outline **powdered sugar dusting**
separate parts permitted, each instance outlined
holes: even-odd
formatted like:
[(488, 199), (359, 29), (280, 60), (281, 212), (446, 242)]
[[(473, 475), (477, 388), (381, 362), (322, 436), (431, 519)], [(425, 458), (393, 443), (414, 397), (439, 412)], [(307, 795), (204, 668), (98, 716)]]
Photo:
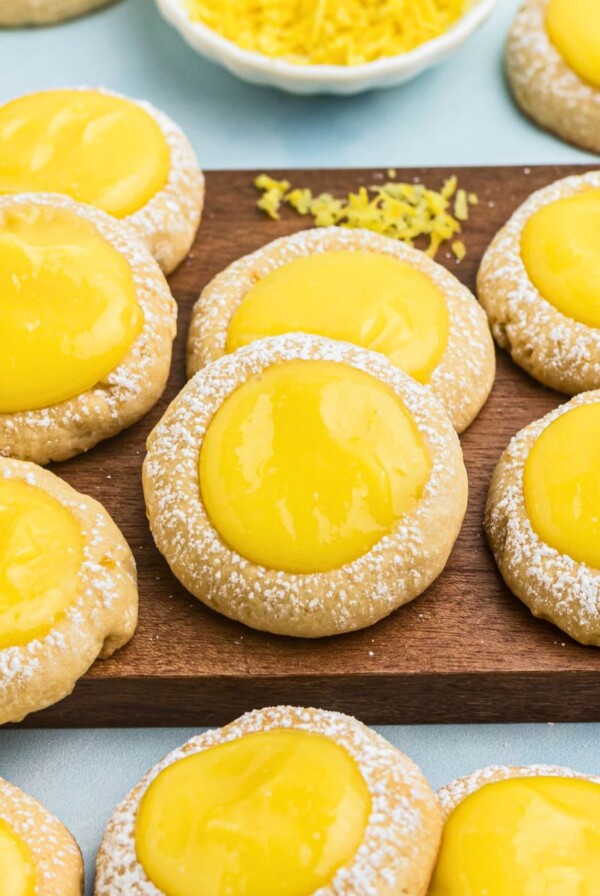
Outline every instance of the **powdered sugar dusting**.
[(516, 778), (551, 777), (562, 777), (588, 780), (594, 783), (600, 784), (600, 778), (585, 775), (567, 768), (545, 765), (532, 765), (528, 766), (492, 766), (476, 771), (441, 788), (437, 794), (445, 820), (458, 805), (469, 796), (485, 786), (499, 781)]
[(336, 713), (289, 707), (277, 707), (249, 713), (225, 728), (197, 736), (170, 754), (151, 770), (115, 811), (109, 823), (98, 858), (95, 896), (163, 896), (147, 877), (136, 855), (135, 844), (136, 815), (142, 798), (148, 787), (162, 770), (183, 758), (253, 733), (286, 728), (320, 734), (343, 746), (357, 762), (372, 797), (372, 809), (363, 841), (351, 863), (339, 870), (330, 884), (319, 889), (313, 896), (378, 896), (385, 892), (416, 894), (424, 891), (437, 850), (440, 828), (439, 809), (426, 781), (417, 767), (384, 739), (352, 718)]
[(156, 263), (141, 244), (135, 239), (127, 226), (94, 208), (77, 203), (65, 196), (54, 194), (21, 194), (0, 197), (0, 219), (14, 207), (32, 205), (66, 209), (93, 224), (99, 232), (129, 263), (136, 288), (136, 296), (144, 316), (143, 329), (120, 364), (91, 390), (46, 409), (0, 414), (0, 455), (21, 457), (41, 463), (63, 459), (88, 448), (139, 419), (155, 402), (163, 391), (169, 371), (171, 346), (176, 330), (177, 307), (167, 284)]
[[(183, 389), (149, 438), (144, 471), (144, 487), (153, 536), (177, 576), (190, 592), (222, 613), (268, 631), (312, 637), (352, 630), (371, 624), (421, 593), (441, 571), (457, 536), (466, 506), (466, 476), (459, 442), (446, 415), (429, 388), (421, 386), (380, 355), (345, 343), (299, 334), (261, 340), (202, 369)], [(198, 470), (199, 452), (207, 426), (227, 395), (253, 375), (281, 361), (314, 359), (349, 364), (387, 384), (403, 401), (429, 449), (433, 469), (416, 510), (400, 519), (392, 532), (380, 540), (368, 553), (336, 571), (302, 575), (258, 567), (224, 544), (209, 520), (201, 499)]]
[(188, 254), (199, 226), (204, 203), (205, 179), (189, 142), (179, 127), (164, 113), (145, 101), (135, 100), (138, 105), (157, 122), (169, 147), (171, 162), (167, 184), (142, 209), (125, 219), (158, 262), (165, 273), (170, 273)]
[(79, 848), (68, 830), (38, 802), (12, 785), (0, 778), (0, 817), (24, 842), (31, 852), (35, 868), (35, 896), (80, 896), (83, 879), (83, 865)]
[(552, 621), (577, 640), (600, 646), (600, 571), (578, 562), (544, 543), (532, 528), (526, 508), (523, 481), (525, 463), (534, 444), (548, 426), (573, 408), (600, 402), (600, 391), (581, 395), (526, 427), (511, 440), (495, 471), (486, 512), (486, 527), (498, 566), (508, 585), (536, 616)]
[(469, 290), (447, 270), (420, 251), (405, 244), (365, 230), (350, 230), (333, 227), (304, 231), (275, 240), (253, 253), (235, 262), (211, 281), (196, 304), (192, 316), (188, 346), (188, 371), (190, 375), (225, 354), (228, 328), (233, 315), (255, 283), (274, 270), (302, 257), (322, 252), (337, 251), (373, 252), (394, 257), (421, 272), (433, 282), (445, 297), (450, 319), (448, 341), (444, 354), (431, 376), (430, 386), (445, 407), (458, 431), (465, 429), (481, 408), (492, 386), (494, 374), (494, 351), (485, 314)]
[(533, 194), (517, 211), (493, 240), (483, 259), (478, 279), (479, 298), (490, 316), (494, 337), (503, 348), (508, 348), (517, 363), (547, 385), (569, 394), (600, 387), (600, 329), (592, 328), (564, 315), (541, 295), (530, 279), (521, 256), (521, 236), (526, 223), (542, 207), (589, 189), (600, 189), (600, 172), (592, 172), (581, 176), (573, 176), (560, 180)]
[(54, 498), (81, 523), (83, 539), (83, 561), (81, 569), (79, 594), (64, 616), (45, 637), (35, 639), (24, 645), (0, 649), (0, 723), (19, 721), (28, 713), (39, 709), (69, 694), (76, 681), (111, 641), (110, 654), (132, 636), (137, 620), (137, 594), (135, 561), (121, 534), (100, 504), (80, 494), (54, 475), (31, 464), (0, 458), (0, 478), (18, 480), (43, 490)]
[(510, 81), (517, 98), (526, 111), (538, 121), (563, 137), (595, 150), (600, 151), (600, 90), (582, 80), (568, 64), (551, 41), (546, 25), (546, 14), (549, 0), (525, 0), (515, 19), (510, 32), (507, 45), (507, 64)]

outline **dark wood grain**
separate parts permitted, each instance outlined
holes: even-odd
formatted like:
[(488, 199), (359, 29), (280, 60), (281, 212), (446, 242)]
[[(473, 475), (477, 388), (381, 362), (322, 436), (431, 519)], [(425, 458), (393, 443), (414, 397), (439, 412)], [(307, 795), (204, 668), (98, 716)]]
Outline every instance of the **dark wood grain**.
[[(145, 438), (184, 383), (184, 347), (191, 306), (208, 279), (233, 260), (276, 237), (304, 228), (307, 222), (290, 212), (275, 223), (256, 212), (252, 172), (216, 172), (208, 174), (208, 199), (203, 224), (192, 254), (170, 280), (180, 308), (179, 331), (168, 390), (159, 405), (135, 427), (83, 456), (53, 468), (70, 483), (102, 501), (122, 529), (135, 554), (139, 569), (140, 623), (134, 641), (112, 659), (96, 663), (69, 699), (27, 720), (30, 726), (71, 726), (216, 724), (226, 722), (245, 710), (274, 703), (308, 704), (355, 713), (368, 723), (600, 720), (600, 651), (578, 645), (549, 624), (537, 620), (503, 587), (482, 531), (483, 506), (492, 468), (513, 433), (565, 400), (535, 383), (500, 353), (496, 385), (488, 404), (462, 440), (472, 491), (465, 525), (445, 571), (424, 596), (369, 630), (315, 643), (265, 635), (229, 621), (204, 607), (183, 590), (154, 546), (146, 523), (140, 478)], [(478, 193), (480, 201), (464, 231), (469, 254), (461, 264), (441, 252), (438, 258), (473, 289), (478, 262), (493, 234), (532, 191), (578, 168), (541, 167), (457, 170), (461, 186)], [(372, 171), (286, 172), (293, 183), (342, 193), (382, 175)], [(398, 171), (398, 177), (439, 185), (450, 172), (442, 169)]]

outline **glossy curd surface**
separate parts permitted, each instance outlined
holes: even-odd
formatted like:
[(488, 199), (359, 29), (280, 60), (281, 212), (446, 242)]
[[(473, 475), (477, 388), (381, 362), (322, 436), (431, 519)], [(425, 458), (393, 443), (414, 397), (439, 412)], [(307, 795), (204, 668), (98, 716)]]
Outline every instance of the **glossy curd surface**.
[(554, 201), (542, 207), (529, 218), (523, 230), (521, 240), (521, 254), (528, 276), (543, 298), (564, 315), (589, 327), (600, 328), (600, 189), (586, 189), (572, 196)]
[(543, 542), (563, 554), (596, 569), (600, 569), (600, 402), (573, 408), (556, 419), (544, 430), (533, 446), (527, 459), (524, 471), (524, 489), (527, 511), (533, 529)]
[(78, 201), (93, 205), (118, 218), (123, 218), (143, 208), (167, 183), (171, 166), (170, 151), (160, 126), (148, 112), (129, 100), (93, 90), (49, 90), (21, 97), (0, 107), (0, 193), (48, 192), (65, 194)]
[(200, 493), (211, 522), (227, 545), (256, 564), (293, 573), (309, 573), (336, 569), (362, 556), (394, 528), (399, 519), (416, 508), (431, 473), (431, 459), (426, 445), (406, 407), (388, 386), (366, 373), (345, 364), (313, 360), (281, 362), (252, 377), (230, 394), (216, 413), (204, 437), (199, 460)]
[(125, 258), (102, 236), (94, 225), (69, 209), (44, 205), (22, 204), (4, 211), (0, 216), (0, 329), (3, 349), (0, 353), (0, 414), (35, 410), (59, 404), (92, 388), (121, 363), (143, 326), (143, 312), (139, 305), (131, 267)]
[(16, 479), (0, 478), (0, 649), (25, 645), (34, 639), (46, 636), (79, 597), (81, 567), (84, 559), (81, 526), (69, 510), (40, 488)]
[(585, 82), (600, 90), (600, 6), (596, 0), (550, 0), (547, 8), (546, 23), (550, 38), (569, 67)]
[(332, 880), (339, 868), (351, 861), (364, 836), (371, 805), (370, 793), (356, 762), (344, 748), (327, 737), (295, 730), (282, 729), (248, 735), (181, 759), (160, 772), (144, 794), (136, 817), (136, 852), (150, 880), (168, 896), (311, 896)]
[(555, 777), (510, 778), (484, 786), (459, 804), (446, 821), (439, 858), (428, 896), (600, 896), (600, 785), (582, 780)]
[(328, 251), (309, 255), (284, 264), (260, 279), (247, 294), (233, 316), (228, 329), (227, 350), (232, 351), (257, 339), (293, 332), (303, 332), (348, 342), (385, 354), (391, 362), (422, 383), (426, 383), (443, 355), (448, 341), (449, 317), (444, 295), (429, 277), (405, 262), (384, 254), (363, 251)]

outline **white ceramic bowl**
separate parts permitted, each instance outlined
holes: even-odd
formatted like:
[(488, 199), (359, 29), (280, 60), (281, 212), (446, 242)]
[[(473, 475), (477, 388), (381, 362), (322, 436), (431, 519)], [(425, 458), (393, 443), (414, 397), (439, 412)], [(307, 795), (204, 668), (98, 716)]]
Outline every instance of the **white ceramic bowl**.
[(186, 0), (157, 0), (158, 6), (164, 16), (196, 51), (221, 65), (242, 79), (253, 83), (275, 87), (292, 93), (303, 94), (329, 93), (334, 94), (353, 94), (375, 88), (390, 87), (409, 81), (427, 68), (445, 59), (467, 40), (489, 17), (498, 0), (470, 0), (469, 8), (455, 25), (442, 35), (423, 44), (411, 51), (357, 66), (317, 65), (297, 65), (240, 48), (200, 22), (191, 22), (186, 11)]

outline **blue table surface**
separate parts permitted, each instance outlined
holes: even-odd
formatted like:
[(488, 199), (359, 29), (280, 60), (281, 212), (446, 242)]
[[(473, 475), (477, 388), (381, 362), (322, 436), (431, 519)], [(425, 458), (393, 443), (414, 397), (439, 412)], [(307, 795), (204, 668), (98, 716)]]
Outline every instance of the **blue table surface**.
[[(161, 20), (151, 0), (125, 0), (86, 19), (49, 29), (0, 33), (0, 102), (29, 90), (53, 86), (102, 85), (148, 99), (169, 113), (187, 132), (204, 168), (268, 168), (285, 167), (523, 164), (597, 162), (597, 158), (576, 150), (534, 127), (515, 109), (502, 78), (502, 44), (518, 0), (501, 0), (491, 21), (451, 60), (403, 87), (344, 99), (331, 97), (301, 98), (247, 85), (197, 56)], [(187, 729), (134, 730), (0, 731), (0, 774), (45, 802), (75, 832), (85, 855), (90, 895), (95, 853), (105, 824), (115, 804), (157, 759), (195, 733)], [(380, 728), (382, 733), (420, 763), (434, 787), (486, 764), (548, 762), (600, 774), (600, 725), (483, 725)]]

